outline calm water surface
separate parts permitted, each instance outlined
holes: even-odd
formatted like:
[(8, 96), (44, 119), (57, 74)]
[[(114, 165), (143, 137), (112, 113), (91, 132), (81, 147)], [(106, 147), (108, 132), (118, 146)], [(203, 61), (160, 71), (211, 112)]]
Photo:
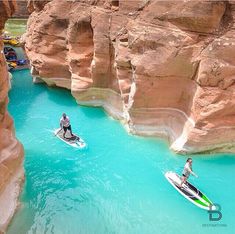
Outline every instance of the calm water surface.
[(10, 36), (20, 36), (24, 34), (26, 30), (27, 24), (27, 19), (8, 19), (5, 25), (5, 29), (4, 30), (8, 32)]
[[(102, 109), (83, 107), (78, 106), (68, 91), (62, 89), (50, 88), (42, 84), (33, 85), (28, 70), (14, 72), (13, 88), (10, 92), (9, 110), (15, 121), (16, 135), (25, 146), (25, 161), (26, 181), (20, 198), (22, 206), (15, 216), (7, 234), (40, 234), (44, 233), (67, 234), (109, 234), (113, 233), (143, 234), (164, 233), (168, 234), (185, 233), (195, 234), (202, 233), (234, 233), (235, 226), (234, 222), (235, 206), (234, 198), (235, 190), (234, 174), (235, 170), (235, 156), (229, 155), (194, 156), (194, 171), (199, 175), (199, 179), (191, 178), (191, 182), (201, 189), (213, 201), (221, 205), (223, 217), (220, 222), (211, 222), (208, 217), (208, 213), (189, 202), (176, 191), (165, 179), (164, 173), (170, 169), (181, 173), (186, 157), (177, 155), (169, 151), (167, 144), (163, 141), (128, 135), (119, 122), (108, 117)], [(87, 150), (80, 151), (68, 146), (53, 135), (50, 131), (58, 127), (58, 120), (63, 112), (66, 112), (70, 117), (74, 132), (79, 133), (89, 146)], [(213, 224), (218, 226), (204, 226)]]

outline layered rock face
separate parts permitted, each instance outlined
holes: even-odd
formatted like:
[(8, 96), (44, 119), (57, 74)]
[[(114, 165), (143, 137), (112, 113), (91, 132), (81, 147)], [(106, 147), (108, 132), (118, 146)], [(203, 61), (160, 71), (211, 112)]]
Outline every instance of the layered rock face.
[(17, 4), (16, 9), (13, 15), (12, 16), (12, 17), (19, 18), (28, 18), (29, 14), (29, 13), (27, 9), (28, 0), (17, 0)]
[(33, 12), (29, 19), (25, 47), (32, 66), (32, 73), (35, 80), (41, 79), (49, 85), (54, 85), (69, 89), (80, 105), (102, 106), (113, 116), (122, 120), (131, 132), (136, 134), (167, 137), (174, 151), (190, 153), (210, 151), (234, 152), (235, 134), (235, 61), (234, 57), (235, 43), (235, 30), (234, 26), (235, 4), (231, 1), (171, 1), (149, 0), (102, 0), (76, 1), (56, 0), (39, 2), (30, 0), (30, 5)]
[[(1, 50), (0, 59), (0, 233), (4, 232), (15, 211), (17, 207), (17, 202), (18, 196), (20, 192), (21, 184), (24, 177), (23, 166), (23, 146), (19, 143), (15, 137), (13, 122), (7, 111), (8, 97), (9, 81), (9, 77), (3, 52), (3, 43), (0, 37), (0, 52)], [(15, 7), (15, 2), (13, 1), (3, 0), (5, 1), (0, 1), (0, 30), (3, 30), (4, 24), (8, 17), (10, 17), (14, 11)]]

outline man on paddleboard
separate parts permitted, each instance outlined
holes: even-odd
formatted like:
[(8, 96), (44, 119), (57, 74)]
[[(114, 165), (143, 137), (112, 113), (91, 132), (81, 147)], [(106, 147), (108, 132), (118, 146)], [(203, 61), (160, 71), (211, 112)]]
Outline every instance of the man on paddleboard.
[(72, 137), (73, 136), (74, 136), (72, 132), (71, 126), (70, 124), (70, 120), (68, 116), (64, 113), (63, 114), (60, 120), (60, 126), (62, 130), (62, 127), (64, 131), (63, 136), (65, 138), (66, 138), (65, 135), (68, 129), (70, 132)]
[(181, 179), (181, 182), (180, 187), (182, 187), (182, 186), (187, 180), (190, 175), (191, 174), (196, 177), (199, 177), (193, 172), (192, 167), (192, 158), (188, 158), (184, 167)]

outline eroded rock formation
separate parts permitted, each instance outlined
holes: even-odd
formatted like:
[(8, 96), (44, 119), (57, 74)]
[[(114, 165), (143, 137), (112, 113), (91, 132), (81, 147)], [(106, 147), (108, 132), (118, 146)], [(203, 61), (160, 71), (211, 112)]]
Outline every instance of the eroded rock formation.
[(70, 89), (77, 102), (84, 105), (103, 106), (111, 115), (122, 120), (132, 133), (167, 137), (173, 150), (180, 152), (225, 151), (235, 151), (234, 145), (235, 141), (235, 61), (234, 57), (235, 43), (234, 19), (235, 13), (235, 5), (233, 1), (194, 1), (130, 0), (107, 0), (71, 1), (61, 0), (43, 1), (38, 6), (38, 1), (31, 0), (30, 5), (33, 12), (29, 19), (25, 47), (32, 66), (32, 73), (35, 78), (40, 78), (48, 84)]
[(27, 9), (28, 0), (15, 0), (17, 1), (17, 5), (14, 13), (12, 16), (12, 17), (19, 18), (28, 18), (29, 14), (29, 13)]
[[(13, 122), (7, 111), (8, 97), (9, 81), (9, 77), (3, 52), (3, 43), (0, 37), (0, 52), (1, 50), (0, 59), (0, 233), (4, 231), (12, 217), (17, 207), (17, 201), (19, 193), (20, 193), (21, 185), (24, 176), (23, 167), (23, 146), (19, 143), (15, 137)], [(5, 21), (11, 16), (14, 11), (15, 7), (15, 2), (13, 1), (3, 0), (5, 1), (0, 1), (0, 31), (3, 29)]]

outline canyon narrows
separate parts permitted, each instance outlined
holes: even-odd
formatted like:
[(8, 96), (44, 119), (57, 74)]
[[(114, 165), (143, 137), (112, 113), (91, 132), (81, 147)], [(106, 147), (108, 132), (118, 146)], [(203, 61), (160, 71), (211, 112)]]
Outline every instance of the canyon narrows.
[(177, 152), (190, 153), (211, 151), (234, 152), (235, 124), (235, 107), (235, 66), (234, 54), (235, 46), (234, 27), (235, 5), (233, 1), (157, 1), (150, 0), (126, 1), (122, 0), (118, 1), (101, 0), (97, 1), (79, 1), (54, 0), (50, 1), (29, 1), (29, 8), (32, 12), (29, 18), (27, 32), (25, 36), (25, 47), (32, 66), (32, 73), (35, 81), (43, 80), (49, 85), (54, 85), (69, 89), (80, 105), (103, 106), (106, 111), (116, 118), (121, 119), (131, 132), (135, 134), (166, 137), (169, 141), (172, 149)]
[[(51, 86), (55, 86), (69, 89), (78, 104), (90, 106), (101, 106), (113, 117), (122, 121), (128, 131), (134, 134), (162, 137), (169, 141), (171, 149), (179, 153), (218, 152), (235, 152), (235, 57), (235, 1), (204, 1), (200, 0), (182, 1), (140, 0), (79, 0), (75, 1), (61, 0), (28, 0), (20, 1), (17, 11), (17, 1), (6, 0), (0, 1), (0, 30), (3, 31), (6, 20), (11, 17), (27, 17), (26, 4), (30, 14), (28, 22), (27, 31), (23, 38), (26, 53), (30, 61), (32, 77), (35, 83), (44, 82)], [(17, 208), (19, 195), (24, 177), (23, 161), (24, 157), (23, 145), (15, 138), (14, 123), (7, 110), (9, 85), (9, 76), (3, 51), (4, 45), (0, 37), (0, 195), (0, 234), (5, 231)]]

